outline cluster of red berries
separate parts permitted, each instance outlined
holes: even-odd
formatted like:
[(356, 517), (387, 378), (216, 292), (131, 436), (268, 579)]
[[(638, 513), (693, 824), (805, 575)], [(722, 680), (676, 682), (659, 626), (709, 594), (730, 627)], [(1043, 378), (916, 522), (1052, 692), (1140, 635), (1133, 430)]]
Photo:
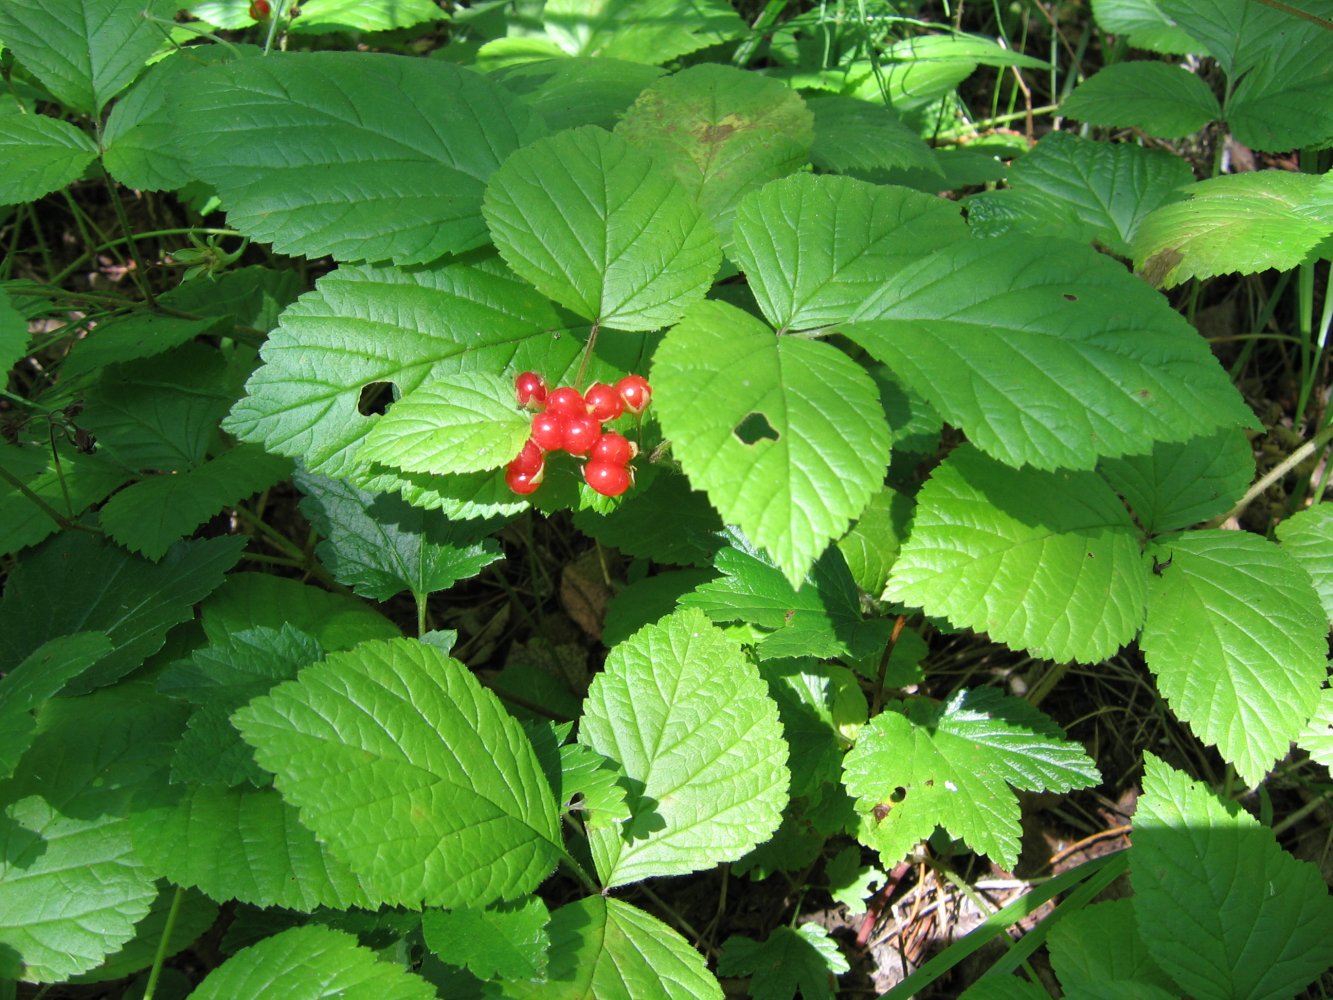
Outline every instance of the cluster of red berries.
[(588, 459), (583, 466), (584, 479), (593, 490), (609, 498), (621, 495), (633, 484), (633, 469), (629, 463), (637, 454), (637, 446), (618, 432), (603, 430), (603, 425), (627, 411), (637, 416), (643, 413), (651, 399), (651, 387), (640, 375), (627, 375), (613, 386), (595, 382), (584, 394), (572, 387), (560, 387), (548, 392), (544, 379), (534, 372), (522, 372), (515, 381), (519, 406), (536, 411), (532, 420), (530, 436), (521, 453), (506, 467), (506, 483), (516, 494), (529, 495), (543, 482), (546, 452), (563, 451)]

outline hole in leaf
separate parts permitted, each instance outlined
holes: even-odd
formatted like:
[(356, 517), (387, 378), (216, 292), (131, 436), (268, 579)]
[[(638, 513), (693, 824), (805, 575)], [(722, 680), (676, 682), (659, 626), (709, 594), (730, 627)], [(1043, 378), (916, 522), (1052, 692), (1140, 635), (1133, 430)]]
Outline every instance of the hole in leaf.
[(368, 384), (362, 388), (359, 397), (357, 407), (360, 414), (364, 416), (377, 415), (383, 415), (394, 401), (396, 396), (394, 383), (381, 381)]
[(777, 440), (779, 435), (765, 415), (756, 411), (750, 413), (734, 428), (733, 433), (743, 444), (753, 445), (762, 440)]
[(889, 797), (889, 801), (894, 804), (902, 802), (907, 794), (907, 789), (902, 786), (897, 786)]
[(1067, 301), (1073, 302), (1078, 301), (1078, 295), (1068, 292), (1063, 294), (1063, 298)]

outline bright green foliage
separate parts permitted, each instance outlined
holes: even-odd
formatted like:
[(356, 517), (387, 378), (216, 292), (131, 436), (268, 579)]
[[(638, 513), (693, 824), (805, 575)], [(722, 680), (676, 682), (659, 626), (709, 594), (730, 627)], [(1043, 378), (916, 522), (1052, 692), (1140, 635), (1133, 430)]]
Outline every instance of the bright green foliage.
[(1044, 137), (1030, 153), (1016, 160), (1010, 171), (1008, 189), (980, 194), (968, 200), (969, 225), (974, 232), (1001, 234), (1015, 228), (1034, 233), (1048, 233), (1096, 241), (1117, 255), (1130, 256), (1130, 243), (1143, 220), (1153, 209), (1184, 197), (1177, 190), (1194, 182), (1193, 174), (1185, 160), (1166, 152), (1131, 144), (1109, 144), (1083, 139), (1066, 132), (1053, 132)]
[[(862, 368), (828, 343), (793, 337), (776, 337), (767, 325), (724, 303), (710, 301), (697, 305), (683, 322), (670, 331), (656, 352), (650, 379), (655, 389), (654, 407), (691, 484), (705, 491), (725, 522), (737, 524), (748, 538), (768, 552), (790, 582), (798, 585), (830, 540), (841, 534), (880, 488), (890, 447), (885, 423), (865, 417), (878, 409), (876, 389)], [(710, 404), (698, 405), (703, 392)]]
[(392, 405), (390, 409), (372, 429), (357, 454), (358, 459), (408, 471), (433, 474), (479, 472), (499, 468), (519, 454), (530, 433), (530, 415), (519, 410), (513, 398), (513, 380), (483, 372), (460, 372), (432, 378)]
[(976, 852), (988, 855), (1008, 869), (1016, 864), (1020, 847), (1019, 804), (1011, 789), (1062, 791), (1095, 785), (1102, 777), (1080, 745), (1067, 741), (1061, 728), (1039, 710), (991, 688), (961, 692), (945, 704), (927, 699), (891, 703), (863, 729), (844, 763), (846, 789), (856, 798), (861, 821), (857, 838), (879, 851), (885, 864), (896, 863), (939, 825)]
[[(122, 978), (150, 966), (166, 929), (167, 918), (178, 890), (165, 882), (159, 882), (160, 890), (148, 914), (135, 927), (135, 935), (124, 947), (112, 954), (96, 969), (73, 978), (73, 983), (106, 982)], [(180, 890), (181, 900), (164, 955), (168, 959), (191, 945), (214, 924), (219, 915), (219, 906), (195, 890)]]
[[(561, 782), (560, 806), (564, 809), (571, 809), (580, 815), (586, 828), (591, 829), (623, 824), (631, 819), (630, 807), (626, 800), (627, 789), (624, 775), (616, 764), (584, 744), (571, 743), (560, 746)], [(573, 806), (569, 805), (576, 795), (579, 799)]]
[(911, 498), (886, 486), (881, 492), (875, 495), (849, 531), (837, 543), (858, 587), (867, 593), (877, 595), (883, 592), (892, 566), (897, 557), (902, 541), (907, 535), (914, 508)]
[[(300, 457), (311, 473), (345, 477), (354, 467), (354, 453), (378, 418), (357, 411), (363, 388), (389, 382), (401, 397), (433, 377), (461, 371), (537, 368), (563, 370), (582, 346), (565, 337), (552, 346), (549, 331), (563, 326), (549, 303), (499, 267), (454, 264), (408, 272), (386, 267), (343, 267), (320, 279), (315, 290), (287, 309), (260, 354), (265, 362), (246, 383), (247, 395), (237, 402), (223, 427), (278, 454)], [(375, 352), (358, 349), (367, 342), (376, 344)]]
[(387, 4), (379, 0), (306, 0), (300, 6), (300, 16), (291, 22), (291, 31), (302, 34), (313, 34), (337, 31), (385, 31), (401, 29), (429, 21), (441, 20), (446, 17), (442, 10), (429, 0), (397, 0)]
[(829, 326), (849, 319), (863, 302), (891, 274), (921, 255), (967, 238), (967, 229), (953, 204), (903, 188), (875, 185), (850, 178), (802, 174), (767, 185), (744, 199), (736, 213), (735, 257), (764, 316), (781, 332)]
[(732, 243), (732, 217), (743, 194), (805, 166), (814, 137), (813, 116), (799, 95), (778, 81), (718, 64), (703, 63), (656, 81), (644, 91), (615, 128), (615, 133), (667, 166), (711, 221), (724, 247)]
[(1062, 106), (1062, 112), (1069, 117), (1096, 125), (1140, 128), (1151, 135), (1167, 138), (1178, 138), (1192, 134), (1221, 116), (1221, 107), (1210, 89), (1198, 76), (1182, 68), (1158, 62), (1134, 62), (1106, 66), (1075, 90)]
[(82, 698), (53, 700), (41, 711), (38, 734), (13, 777), (0, 787), (0, 977), (55, 983), (91, 969), (133, 937), (135, 924), (147, 914), (156, 894), (155, 873), (132, 848), (128, 816), (133, 798), (165, 784), (166, 749), (181, 724), (183, 714), (142, 686), (125, 685)]
[(160, 559), (171, 546), (225, 507), (275, 485), (290, 474), (291, 462), (270, 454), (255, 446), (242, 444), (194, 468), (176, 474), (149, 477), (117, 493), (99, 510), (102, 526), (112, 538), (128, 549), (152, 559)]
[(678, 320), (688, 305), (704, 295), (721, 262), (716, 236), (682, 187), (655, 161), (620, 138), (595, 127), (584, 127), (539, 140), (508, 159), (488, 184), (483, 212), (497, 248), (515, 272), (553, 299), (583, 317), (612, 329), (640, 331), (656, 330)]
[(814, 115), (815, 123), (814, 143), (810, 151), (811, 163), (823, 170), (846, 172), (855, 175), (898, 168), (919, 170), (939, 174), (940, 170), (933, 152), (916, 132), (898, 119), (891, 109), (879, 103), (835, 96), (822, 96), (807, 100), (807, 106)]
[(995, 640), (1056, 660), (1094, 661), (1106, 657), (1133, 638), (1143, 621), (1148, 569), (1140, 553), (1138, 532), (1120, 500), (1095, 473), (1014, 470), (967, 446), (954, 450), (920, 492), (911, 531), (892, 570), (884, 596), (948, 618), (951, 623), (989, 633)]
[[(487, 238), (480, 214), (483, 187), (505, 156), (541, 133), (536, 117), (506, 91), (477, 74), (442, 61), (348, 52), (280, 53), (204, 69), (191, 78), (192, 90), (178, 119), (180, 145), (190, 150), (194, 174), (216, 188), (234, 227), (284, 253), (415, 264), (482, 245)], [(403, 93), (414, 95), (411, 105), (403, 104)]]
[(79, 677), (73, 690), (83, 691), (116, 681), (131, 672), (164, 644), (167, 629), (194, 616), (192, 606), (220, 585), (224, 574), (239, 558), (245, 539), (221, 538), (180, 543), (155, 565), (82, 532), (67, 532), (50, 541), (10, 574), (0, 606), (0, 670), (14, 667), (47, 640), (77, 632), (104, 631), (115, 648)]
[(868, 704), (855, 676), (848, 668), (807, 658), (771, 661), (763, 664), (761, 671), (779, 711), (784, 737), (790, 749), (791, 796), (819, 800), (827, 786), (839, 783), (843, 752), (868, 717)]
[(289, 1000), (319, 1000), (328, 996), (349, 1000), (431, 1000), (437, 995), (432, 985), (393, 962), (380, 960), (372, 950), (360, 946), (352, 935), (317, 925), (287, 929), (241, 951), (210, 973), (191, 995), (192, 1000), (232, 1000), (239, 997), (283, 997)]
[[(555, 800), (522, 728), (464, 667), (428, 645), (398, 640), (363, 644), (346, 653), (335, 654), (233, 715), (233, 720), (265, 769), (273, 771), (283, 799), (299, 807), (304, 822), (360, 875), (381, 901), (411, 905), (474, 906), (527, 893), (549, 874), (562, 851)], [(386, 843), (381, 830), (402, 831), (400, 836)]]
[(805, 923), (796, 928), (778, 927), (763, 943), (738, 935), (726, 940), (718, 963), (719, 974), (725, 976), (750, 976), (748, 994), (756, 1000), (790, 1000), (798, 994), (807, 1000), (833, 1000), (834, 977), (849, 970), (850, 966), (825, 928), (815, 923)]
[(263, 626), (277, 631), (287, 625), (311, 636), (327, 651), (347, 649), (365, 640), (398, 637), (402, 632), (379, 612), (367, 604), (343, 594), (337, 594), (291, 579), (256, 573), (232, 573), (226, 581), (200, 608), (200, 623), (210, 643), (219, 646), (228, 645), (232, 633)]
[(1327, 621), (1307, 573), (1278, 546), (1249, 533), (1206, 529), (1163, 540), (1153, 554), (1161, 571), (1150, 578), (1148, 611), (1140, 644), (1161, 693), (1201, 740), (1215, 745), (1246, 782), (1256, 786), (1274, 763), (1284, 755), (1313, 712), (1326, 673)]
[(1090, 992), (1108, 985), (1116, 985), (1125, 997), (1138, 996), (1146, 1000), (1170, 1000), (1177, 995), (1175, 984), (1154, 962), (1138, 927), (1134, 903), (1127, 899), (1117, 899), (1095, 904), (1060, 917), (1051, 927), (1049, 941), (1051, 963), (1068, 995), (1101, 996)]
[(574, 56), (514, 64), (500, 68), (489, 74), (540, 114), (553, 132), (585, 125), (598, 125), (610, 131), (642, 90), (663, 74), (660, 69), (640, 63), (611, 59)]
[(37, 724), (35, 713), (70, 681), (111, 651), (111, 642), (102, 632), (76, 632), (49, 640), (0, 678), (0, 781), (13, 775), (16, 765), (33, 740)]
[(1333, 901), (1316, 867), (1292, 858), (1279, 847), (1270, 831), (1234, 804), (1220, 802), (1214, 794), (1150, 754), (1145, 754), (1144, 790), (1137, 806), (1131, 868), (1135, 917), (1151, 958), (1176, 981), (1181, 991), (1201, 1000), (1220, 1000), (1227, 997), (1278, 998), (1292, 996), (1333, 963)]
[(544, 902), (535, 896), (508, 903), (496, 904), (485, 909), (463, 908), (446, 911), (428, 911), (422, 915), (422, 931), (427, 947), (448, 964), (467, 968), (480, 979), (538, 980), (544, 977), (548, 962), (549, 936), (547, 928), (551, 915)]
[(592, 1000), (611, 996), (621, 1000), (722, 1000), (722, 990), (699, 954), (675, 930), (638, 908), (615, 898), (593, 896), (565, 905), (552, 914), (550, 923), (551, 957), (546, 981), (534, 984), (504, 983), (501, 995), (512, 1000)]
[(10, 205), (33, 201), (61, 188), (78, 178), (97, 155), (97, 147), (83, 132), (68, 123), (52, 118), (23, 112), (15, 104), (0, 105), (0, 158), (6, 165), (4, 176), (0, 180), (0, 205)]
[(630, 783), (630, 822), (589, 832), (593, 858), (604, 887), (610, 888), (651, 877), (692, 872), (739, 858), (777, 829), (788, 789), (787, 750), (773, 703), (757, 671), (737, 647), (696, 610), (684, 610), (643, 629), (611, 651), (604, 670), (591, 684), (579, 730), (579, 741), (619, 763)]
[(450, 588), (455, 582), (472, 577), (503, 556), (496, 540), (486, 537), (496, 524), (483, 522), (450, 521), (438, 513), (411, 506), (395, 496), (370, 494), (345, 482), (298, 471), (294, 481), (307, 497), (300, 503), (303, 512), (323, 538), (317, 548), (320, 559), (338, 581), (362, 595), (382, 602), (406, 589), (418, 598)]
[(1333, 503), (1325, 502), (1298, 512), (1279, 524), (1276, 533), (1283, 549), (1301, 565), (1311, 576), (1325, 613), (1333, 625)]
[(884, 884), (886, 874), (874, 866), (861, 863), (861, 847), (853, 846), (844, 848), (826, 862), (825, 874), (828, 881), (830, 894), (834, 900), (846, 906), (850, 915), (855, 916), (866, 913), (866, 903), (874, 888)]
[(1162, 12), (1155, 0), (1092, 0), (1092, 10), (1098, 25), (1105, 31), (1128, 38), (1129, 44), (1135, 48), (1170, 54), (1203, 53), (1203, 46)]
[(1165, 206), (1149, 214), (1132, 242), (1136, 265), (1161, 287), (1172, 287), (1193, 278), (1205, 278), (1231, 272), (1252, 273), (1271, 268), (1289, 270), (1302, 263), (1319, 244), (1333, 234), (1333, 174), (1322, 177), (1274, 169), (1212, 178), (1186, 188), (1189, 201)]
[(1309, 722), (1296, 741), (1317, 761), (1333, 771), (1333, 688), (1325, 688), (1320, 691), (1317, 706)]
[(669, 62), (700, 49), (743, 35), (746, 27), (729, 4), (722, 0), (548, 0), (541, 9), (546, 35), (566, 54), (578, 56), (598, 56), (657, 65)]
[(1132, 456), (1104, 460), (1098, 469), (1108, 483), (1127, 500), (1138, 523), (1151, 534), (1187, 527), (1228, 510), (1242, 495), (1254, 476), (1255, 468), (1253, 452), (1247, 436), (1239, 429), (1228, 429), (1183, 443), (1158, 443), (1150, 455)]
[(7, 0), (0, 8), (0, 41), (60, 101), (80, 113), (99, 116), (107, 102), (128, 85), (141, 70), (148, 58), (164, 44), (164, 31), (143, 14), (170, 19), (177, 10), (176, 0)]

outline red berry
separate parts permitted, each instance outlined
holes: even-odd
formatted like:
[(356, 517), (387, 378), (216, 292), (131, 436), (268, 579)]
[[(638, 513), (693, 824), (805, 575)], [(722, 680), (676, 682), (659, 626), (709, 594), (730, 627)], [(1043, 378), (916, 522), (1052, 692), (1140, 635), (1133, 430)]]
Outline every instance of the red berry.
[(516, 379), (516, 390), (518, 402), (521, 407), (539, 410), (547, 395), (547, 387), (545, 382), (539, 374), (530, 371), (526, 371), (519, 374)]
[(585, 415), (588, 411), (583, 397), (574, 387), (560, 387), (550, 392), (546, 398), (546, 408), (548, 412), (563, 415)]
[(536, 474), (544, 467), (544, 452), (530, 439), (518, 456), (509, 463), (508, 468), (513, 470), (530, 474)]
[(544, 476), (544, 468), (533, 474), (514, 469), (512, 463), (506, 470), (505, 480), (510, 489), (517, 494), (526, 495), (533, 493), (540, 485)]
[(608, 422), (620, 416), (624, 410), (624, 402), (614, 387), (602, 383), (594, 383), (585, 394), (585, 398), (588, 410), (601, 422)]
[(651, 400), (652, 390), (646, 379), (638, 375), (628, 375), (621, 379), (615, 387), (624, 402), (626, 409), (637, 416), (645, 411)]
[(271, 12), (271, 6), (268, 0), (251, 0), (248, 12), (251, 19), (255, 21), (263, 21), (269, 19)]
[(563, 445), (565, 418), (548, 410), (536, 414), (532, 420), (530, 442), (535, 444), (539, 449), (546, 451), (559, 450)]
[(601, 426), (594, 416), (584, 413), (563, 417), (563, 435), (561, 447), (572, 455), (585, 455), (595, 446), (601, 435)]
[(590, 457), (593, 461), (599, 461), (617, 465), (627, 465), (638, 453), (637, 446), (622, 435), (615, 432), (606, 432), (598, 440), (591, 450)]
[(583, 468), (584, 479), (593, 490), (604, 496), (613, 497), (623, 494), (632, 483), (632, 474), (627, 466), (599, 460), (593, 460), (586, 463)]

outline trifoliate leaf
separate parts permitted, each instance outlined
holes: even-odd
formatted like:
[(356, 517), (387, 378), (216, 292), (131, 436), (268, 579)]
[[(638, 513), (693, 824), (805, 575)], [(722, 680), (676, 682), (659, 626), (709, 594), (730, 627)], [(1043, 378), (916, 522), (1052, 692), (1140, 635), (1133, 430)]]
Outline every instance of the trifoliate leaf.
[(1186, 527), (1228, 510), (1242, 495), (1254, 477), (1255, 465), (1252, 447), (1243, 431), (1233, 428), (1181, 443), (1158, 443), (1150, 454), (1107, 459), (1100, 464), (1099, 470), (1108, 483), (1128, 501), (1137, 521), (1150, 533), (1160, 533)]
[(633, 817), (626, 823), (590, 832), (590, 845), (598, 873), (607, 888), (654, 876), (689, 873), (738, 858), (777, 830), (788, 793), (787, 746), (782, 737), (777, 711), (754, 665), (697, 610), (684, 610), (643, 629), (614, 649), (588, 691), (578, 740), (620, 764), (632, 790), (627, 800)]
[(878, 394), (866, 371), (829, 343), (797, 337), (777, 337), (767, 325), (731, 306), (711, 301), (698, 304), (684, 321), (667, 333), (656, 353), (651, 374), (655, 406), (665, 434), (691, 483), (703, 489), (726, 522), (736, 524), (753, 543), (767, 550), (792, 585), (799, 584), (831, 540), (842, 533), (881, 486), (890, 450), (887, 424), (865, 417), (879, 410)]
[(835, 995), (832, 983), (837, 975), (849, 971), (850, 966), (826, 928), (814, 923), (805, 923), (794, 929), (779, 926), (763, 943), (738, 935), (728, 938), (719, 959), (718, 970), (721, 976), (750, 976), (749, 995), (757, 1000), (791, 1000), (798, 994), (807, 1000), (833, 1000)]
[(284, 311), (280, 325), (260, 350), (264, 363), (247, 382), (246, 395), (235, 404), (224, 428), (275, 453), (300, 458), (311, 472), (343, 478), (356, 467), (354, 454), (379, 417), (360, 413), (361, 394), (371, 387), (391, 388), (401, 398), (433, 377), (465, 371), (560, 369), (579, 354), (582, 346), (572, 337), (551, 338), (563, 324), (549, 302), (514, 277), (491, 265), (453, 264), (408, 272), (389, 267), (345, 266), (319, 279), (315, 289)]
[(542, 978), (546, 970), (550, 943), (547, 927), (551, 917), (546, 904), (538, 897), (529, 897), (508, 903), (496, 904), (486, 908), (460, 908), (447, 911), (428, 911), (422, 915), (422, 931), (427, 947), (448, 964), (467, 968), (480, 979), (536, 980)]
[[(83, 132), (71, 124), (48, 116), (23, 113), (15, 103), (0, 105), (0, 155), (8, 166), (0, 183), (0, 205), (16, 205), (38, 200), (76, 180), (97, 155), (97, 145)], [(0, 30), (3, 30), (3, 15), (0, 15)]]
[(582, 817), (585, 827), (589, 829), (622, 824), (631, 818), (630, 806), (626, 801), (627, 790), (625, 777), (616, 764), (583, 744), (573, 743), (560, 746), (562, 809), (568, 809), (573, 798), (578, 795), (578, 801), (572, 808)]
[(989, 633), (993, 639), (1056, 660), (1094, 661), (1106, 657), (1133, 638), (1143, 621), (1149, 571), (1140, 552), (1139, 533), (1120, 500), (1096, 473), (1013, 470), (964, 445), (937, 468), (919, 494), (911, 532), (895, 563), (883, 598), (917, 606), (958, 626)]
[(1048, 716), (1022, 701), (985, 688), (961, 692), (945, 703), (924, 699), (891, 703), (863, 729), (844, 762), (846, 788), (856, 798), (861, 821), (858, 839), (879, 851), (885, 865), (901, 860), (919, 840), (929, 837), (937, 825), (1007, 868), (1015, 866), (1020, 848), (1019, 803), (1008, 786), (1021, 790), (1067, 791), (1096, 784), (1102, 777), (1081, 746), (1066, 740), (1064, 732)]
[(861, 859), (862, 851), (861, 847), (851, 846), (843, 849), (826, 863), (825, 872), (832, 898), (845, 906), (851, 916), (858, 916), (866, 912), (866, 902), (876, 887), (885, 884), (885, 873), (872, 865), (864, 865)]
[(508, 158), (488, 184), (483, 210), (494, 243), (513, 270), (543, 293), (583, 317), (612, 330), (651, 331), (676, 323), (688, 305), (705, 294), (722, 260), (716, 236), (689, 196), (667, 170), (620, 138), (590, 125), (539, 140)]
[(599, 56), (655, 65), (661, 65), (698, 50), (744, 36), (747, 30), (746, 24), (726, 0), (547, 0), (542, 15), (547, 35), (567, 54), (577, 56)]
[(1276, 533), (1282, 547), (1312, 578), (1325, 613), (1333, 625), (1333, 503), (1324, 502), (1297, 513), (1278, 524)]
[(1181, 992), (1200, 998), (1293, 996), (1333, 963), (1333, 902), (1316, 866), (1296, 860), (1280, 848), (1271, 831), (1233, 803), (1222, 803), (1214, 794), (1150, 754), (1145, 754), (1144, 788), (1135, 813), (1130, 869), (1135, 918), (1152, 959), (1175, 980)]
[(745, 197), (736, 212), (734, 254), (765, 317), (780, 331), (811, 329), (844, 322), (857, 312), (863, 301), (891, 275), (922, 255), (968, 237), (956, 204), (904, 188), (876, 185), (850, 178), (802, 174), (771, 183)]
[(299, 506), (323, 539), (316, 552), (338, 581), (363, 596), (382, 602), (405, 590), (421, 597), (445, 589), (480, 572), (484, 567), (503, 557), (499, 544), (487, 535), (498, 526), (493, 522), (450, 521), (437, 511), (427, 511), (411, 506), (394, 495), (366, 493), (343, 481), (328, 479), (302, 471), (293, 478), (297, 486), (306, 496)]
[(1251, 413), (1197, 332), (1159, 295), (1111, 259), (1086, 247), (1023, 236), (957, 242), (898, 272), (863, 304), (856, 323), (841, 330), (888, 366), (981, 449), (1010, 465), (1090, 469), (1101, 456), (1147, 453), (1157, 441), (1182, 441), (1228, 426), (1257, 426)]
[(1135, 982), (1144, 992), (1145, 1000), (1166, 1000), (1177, 995), (1175, 984), (1153, 961), (1135, 918), (1135, 904), (1129, 899), (1117, 899), (1091, 905), (1062, 916), (1052, 925), (1049, 936), (1050, 958), (1066, 994), (1084, 991), (1111, 982)]
[(1200, 739), (1216, 746), (1248, 784), (1257, 785), (1275, 762), (1284, 756), (1314, 710), (1326, 674), (1327, 621), (1308, 574), (1278, 546), (1255, 535), (1236, 531), (1200, 530), (1161, 541), (1153, 555), (1160, 571), (1150, 576), (1147, 615), (1139, 643), (1163, 696)]
[[(301, 809), (301, 819), (385, 901), (407, 905), (478, 906), (528, 893), (550, 873), (562, 850), (556, 803), (530, 743), (519, 725), (465, 667), (430, 646), (407, 640), (365, 643), (347, 652), (335, 654), (234, 714), (232, 719), (286, 800)], [(386, 842), (385, 829), (397, 835)]]
[(1166, 138), (1180, 138), (1190, 135), (1221, 116), (1221, 107), (1206, 83), (1188, 70), (1165, 63), (1141, 61), (1120, 63), (1104, 67), (1078, 87), (1061, 106), (1062, 113), (1074, 119), (1096, 125), (1141, 128), (1150, 135)]
[(1309, 753), (1313, 759), (1333, 771), (1333, 688), (1324, 688), (1320, 693), (1316, 708), (1303, 732), (1297, 738), (1298, 744)]
[(349, 1000), (433, 1000), (437, 993), (428, 982), (403, 968), (400, 964), (378, 958), (375, 952), (358, 944), (355, 936), (315, 924), (286, 930), (240, 951), (212, 971), (191, 995), (192, 1000), (231, 1000), (238, 997), (283, 997), (287, 1000), (319, 1000), (330, 996)]
[(552, 913), (549, 928), (552, 955), (544, 983), (504, 983), (501, 995), (512, 1000), (591, 1000), (604, 997), (619, 1000), (722, 1000), (722, 990), (701, 957), (675, 930), (638, 908), (615, 898), (594, 895), (564, 906)]
[(810, 152), (811, 162), (820, 170), (857, 175), (897, 169), (915, 169), (939, 175), (940, 170), (934, 153), (917, 132), (905, 124), (885, 104), (838, 96), (820, 96), (806, 101), (815, 121), (814, 142)]
[(798, 94), (778, 80), (717, 63), (700, 63), (657, 81), (644, 90), (616, 127), (615, 133), (669, 167), (712, 224), (725, 248), (732, 244), (732, 216), (742, 196), (767, 182), (791, 173), (806, 164), (814, 135), (813, 117)]
[(1146, 216), (1133, 241), (1135, 266), (1160, 287), (1172, 287), (1193, 278), (1206, 278), (1233, 272), (1249, 274), (1269, 269), (1291, 270), (1304, 261), (1313, 249), (1333, 233), (1333, 175), (1320, 176), (1276, 170), (1267, 170), (1214, 177), (1184, 189), (1190, 200), (1164, 206)]
[[(501, 86), (450, 62), (359, 52), (282, 52), (204, 69), (192, 75), (177, 125), (179, 146), (190, 150), (194, 175), (214, 187), (227, 210), (229, 225), (285, 254), (418, 264), (484, 245), (487, 236), (480, 212), (484, 185), (505, 157), (544, 131), (532, 112)], [(404, 92), (416, 95), (409, 108), (398, 99)]]
[(347, 649), (365, 640), (393, 638), (401, 635), (401, 630), (367, 603), (345, 594), (337, 594), (268, 573), (233, 573), (199, 608), (200, 623), (211, 644), (221, 646), (228, 644), (230, 635), (247, 629), (264, 627), (276, 630), (289, 626), (311, 636), (327, 651)]

